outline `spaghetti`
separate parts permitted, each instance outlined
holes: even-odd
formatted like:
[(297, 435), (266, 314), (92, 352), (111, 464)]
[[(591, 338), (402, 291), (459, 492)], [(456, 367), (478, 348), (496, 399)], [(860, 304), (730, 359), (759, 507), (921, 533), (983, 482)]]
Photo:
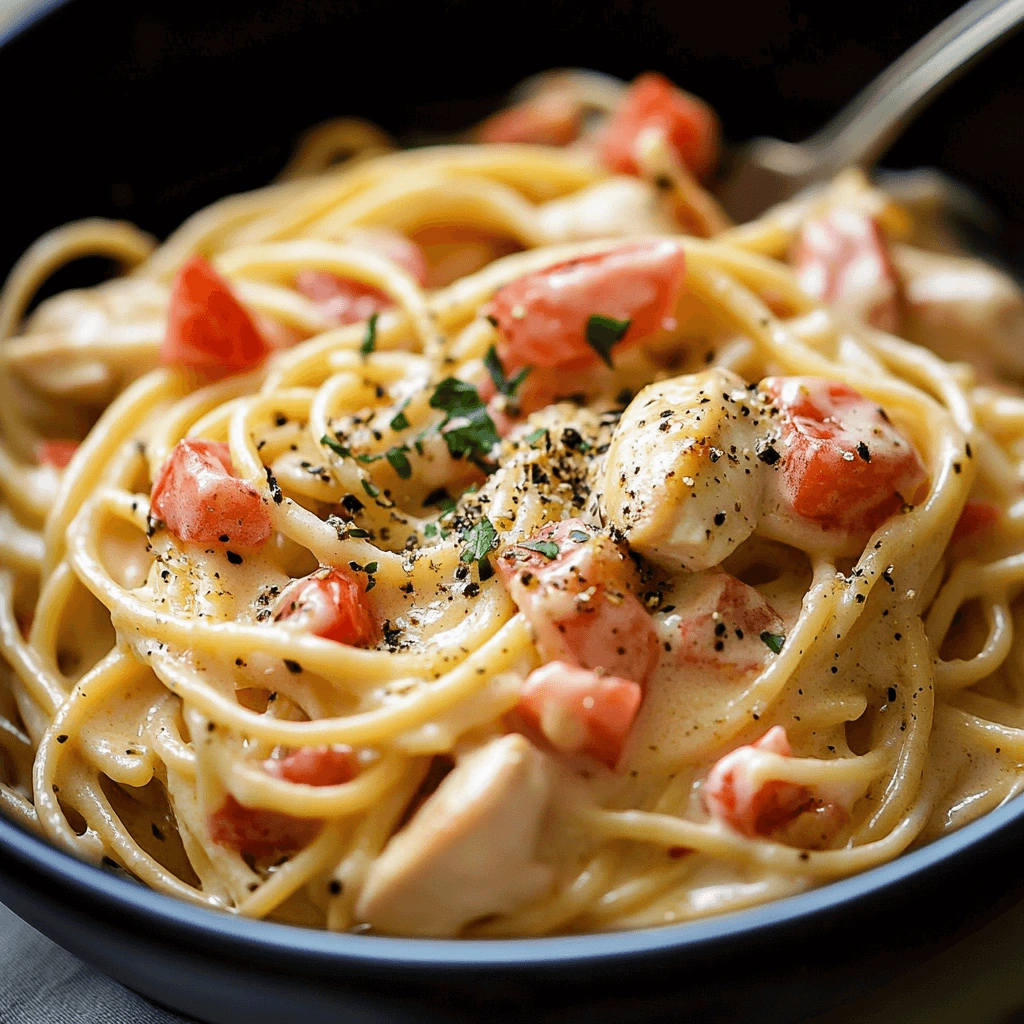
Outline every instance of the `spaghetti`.
[[(955, 254), (924, 251), (924, 222), (856, 174), (735, 227), (699, 183), (714, 165), (718, 129), (707, 107), (652, 75), (626, 87), (589, 73), (560, 73), (529, 82), (516, 103), (462, 143), (399, 153), (375, 127), (347, 120), (314, 131), (279, 184), (203, 209), (161, 245), (127, 224), (82, 221), (44, 235), (16, 265), (2, 294), (0, 402), (0, 808), (75, 856), (126, 871), (152, 888), (213, 909), (321, 928), (413, 935), (519, 936), (652, 926), (773, 900), (882, 863), (1010, 800), (1024, 784), (1024, 704), (1019, 593), (1024, 583), (1024, 397), (994, 376), (1011, 371), (1005, 334), (1021, 298), (998, 272)], [(54, 296), (25, 318), (34, 292), (60, 264), (97, 252), (121, 260), (127, 274), (93, 289)], [(976, 362), (947, 362), (918, 343), (934, 335)]]

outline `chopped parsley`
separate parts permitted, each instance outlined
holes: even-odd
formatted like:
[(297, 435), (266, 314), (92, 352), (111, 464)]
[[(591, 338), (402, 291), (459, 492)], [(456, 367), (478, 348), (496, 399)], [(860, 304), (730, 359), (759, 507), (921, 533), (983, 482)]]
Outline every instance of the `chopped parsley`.
[(510, 398), (514, 396), (516, 392), (530, 372), (531, 367), (527, 366), (521, 369), (511, 378), (507, 378), (495, 347), (491, 345), (484, 358), (484, 364), (488, 371), (495, 386), (500, 393)]
[(340, 444), (337, 440), (332, 438), (325, 434), (320, 438), (320, 443), (326, 446), (337, 455), (343, 458), (348, 458), (352, 457), (352, 453), (350, 449)]
[(449, 418), (460, 416), (468, 416), (483, 405), (476, 388), (471, 384), (454, 377), (448, 377), (439, 383), (429, 401), (430, 407), (443, 410)]
[(614, 345), (622, 339), (632, 323), (631, 319), (621, 320), (599, 314), (592, 314), (588, 319), (586, 327), (586, 341), (610, 368), (612, 366), (611, 351)]
[(378, 454), (372, 454), (363, 453), (353, 456), (357, 461), (364, 464), (371, 464), (383, 458), (385, 456)]
[(774, 654), (780, 654), (786, 639), (784, 635), (773, 633), (768, 631), (764, 631), (760, 635), (761, 640)]
[(497, 537), (496, 531), (490, 521), (485, 517), (469, 530), (465, 536), (466, 544), (460, 556), (460, 561), (466, 563), (477, 562), (481, 581), (488, 578), (494, 574), (488, 556), (492, 548), (496, 545)]
[(395, 431), (401, 431), (407, 429), (410, 425), (409, 421), (405, 413), (405, 409), (410, 402), (407, 400), (393, 418), (391, 419), (390, 424), (391, 429)]
[(538, 441), (544, 438), (548, 432), (546, 428), (538, 428), (527, 434), (523, 439), (524, 443), (528, 444), (531, 448), (535, 448)]
[(364, 490), (371, 498), (377, 498), (380, 494), (380, 489), (370, 480), (362, 478), (361, 483)]
[[(500, 442), (495, 426), (475, 387), (454, 377), (449, 377), (439, 383), (429, 401), (431, 407), (444, 411), (446, 415), (439, 428), (453, 458), (467, 457), (472, 462), (487, 470), (494, 469), (485, 462), (493, 447)], [(453, 420), (463, 419), (467, 422), (445, 430)]]
[(367, 356), (375, 350), (376, 340), (376, 327), (379, 314), (375, 312), (368, 319), (366, 335), (360, 349), (362, 355)]
[(412, 474), (412, 467), (406, 454), (409, 450), (408, 446), (403, 445), (392, 447), (386, 454), (386, 459), (398, 475), (403, 479), (409, 479)]
[(520, 544), (519, 547), (531, 550), (539, 553), (549, 560), (555, 559), (560, 552), (558, 545), (551, 541), (533, 541)]

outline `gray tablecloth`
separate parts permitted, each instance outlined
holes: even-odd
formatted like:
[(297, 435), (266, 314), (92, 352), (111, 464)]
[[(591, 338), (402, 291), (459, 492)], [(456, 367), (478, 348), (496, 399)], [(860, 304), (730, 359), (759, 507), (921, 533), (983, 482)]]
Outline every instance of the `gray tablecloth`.
[(0, 904), (0, 1024), (182, 1024), (184, 1019), (153, 1006), (143, 999), (88, 967), (22, 922)]

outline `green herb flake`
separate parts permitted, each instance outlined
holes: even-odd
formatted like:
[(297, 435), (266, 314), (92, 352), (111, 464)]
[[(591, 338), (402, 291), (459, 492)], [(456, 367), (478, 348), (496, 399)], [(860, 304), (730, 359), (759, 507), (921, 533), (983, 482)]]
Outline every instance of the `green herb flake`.
[(364, 490), (371, 498), (377, 498), (380, 494), (380, 489), (371, 481), (367, 479), (362, 479), (361, 483)]
[(442, 410), (450, 417), (464, 416), (484, 406), (475, 387), (471, 384), (454, 377), (447, 377), (439, 383), (429, 401), (430, 407)]
[(410, 425), (409, 421), (404, 411), (409, 404), (408, 399), (392, 419), (391, 418), (390, 425), (391, 429), (397, 432), (407, 429)]
[(539, 553), (549, 560), (555, 559), (559, 555), (560, 550), (557, 544), (551, 541), (534, 541), (523, 543), (517, 546), (528, 549)]
[(530, 372), (532, 368), (528, 366), (521, 369), (511, 378), (506, 377), (505, 372), (495, 347), (491, 345), (484, 358), (484, 364), (490, 375), (495, 386), (500, 393), (508, 397), (512, 398)]
[(774, 653), (778, 655), (781, 651), (786, 639), (784, 635), (765, 631), (760, 634), (761, 641)]
[(366, 335), (360, 348), (360, 352), (363, 356), (367, 356), (375, 351), (376, 341), (376, 330), (379, 314), (375, 312), (368, 319)]
[(547, 433), (546, 428), (538, 428), (527, 434), (523, 439), (524, 443), (528, 444), (532, 448), (536, 448), (538, 442), (544, 438)]
[(588, 534), (579, 530), (574, 530), (569, 533), (570, 539), (577, 543), (585, 543), (590, 539)]
[(342, 445), (336, 440), (325, 434), (321, 437), (320, 442), (340, 457), (345, 458), (353, 457), (350, 449)]
[[(430, 406), (445, 412), (447, 418), (438, 426), (453, 458), (465, 457), (488, 471), (492, 471), (494, 467), (483, 463), (494, 446), (500, 442), (496, 428), (474, 386), (450, 376), (439, 383), (429, 401)], [(454, 419), (464, 419), (468, 421), (448, 430), (443, 429)]]
[(484, 409), (472, 413), (467, 423), (442, 431), (442, 435), (453, 458), (457, 459), (466, 456), (472, 461), (478, 461), (487, 457), (495, 445), (500, 444), (500, 438), (493, 422)]
[(412, 468), (406, 453), (410, 449), (405, 445), (392, 447), (386, 454), (386, 459), (401, 479), (409, 479), (412, 474)]
[(426, 524), (424, 527), (424, 535), (429, 538), (435, 538), (438, 534), (438, 528), (436, 524), (431, 522)]
[(460, 556), (462, 562), (470, 563), (475, 561), (479, 562), (485, 560), (495, 544), (497, 537), (496, 531), (490, 521), (485, 517), (469, 530), (465, 536), (466, 544)]
[(369, 454), (363, 453), (353, 457), (359, 462), (365, 464), (371, 464), (383, 458), (385, 456), (378, 454)]
[(621, 320), (599, 314), (592, 314), (588, 319), (586, 329), (586, 341), (610, 368), (612, 364), (611, 351), (615, 344), (621, 340), (632, 323), (631, 319)]
[(378, 571), (378, 563), (375, 561), (366, 564), (363, 568), (363, 571), (368, 574), (372, 574)]

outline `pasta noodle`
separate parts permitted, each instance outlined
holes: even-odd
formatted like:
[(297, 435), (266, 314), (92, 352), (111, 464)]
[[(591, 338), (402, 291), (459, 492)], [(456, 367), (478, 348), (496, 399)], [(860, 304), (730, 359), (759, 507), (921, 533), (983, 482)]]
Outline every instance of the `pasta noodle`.
[[(77, 857), (129, 873), (156, 890), (220, 911), (326, 929), (436, 935), (517, 936), (655, 926), (772, 900), (881, 864), (1010, 800), (1024, 786), (1024, 607), (1024, 396), (998, 377), (1014, 373), (999, 334), (1021, 298), (996, 272), (954, 253), (914, 255), (923, 230), (911, 213), (856, 173), (735, 227), (700, 183), (717, 140), (713, 114), (647, 75), (630, 87), (584, 72), (531, 79), (512, 106), (463, 142), (401, 152), (373, 125), (346, 119), (313, 131), (276, 185), (201, 210), (161, 245), (129, 225), (91, 219), (48, 233), (15, 266), (0, 297), (0, 651), (0, 811)], [(38, 287), (63, 263), (91, 253), (116, 257), (125, 276), (30, 307)], [(985, 303), (930, 284), (928, 261), (988, 286)], [(966, 361), (949, 363), (923, 345), (938, 322)], [(195, 353), (219, 329), (234, 347)], [(645, 122), (643, 88), (667, 105)]]

